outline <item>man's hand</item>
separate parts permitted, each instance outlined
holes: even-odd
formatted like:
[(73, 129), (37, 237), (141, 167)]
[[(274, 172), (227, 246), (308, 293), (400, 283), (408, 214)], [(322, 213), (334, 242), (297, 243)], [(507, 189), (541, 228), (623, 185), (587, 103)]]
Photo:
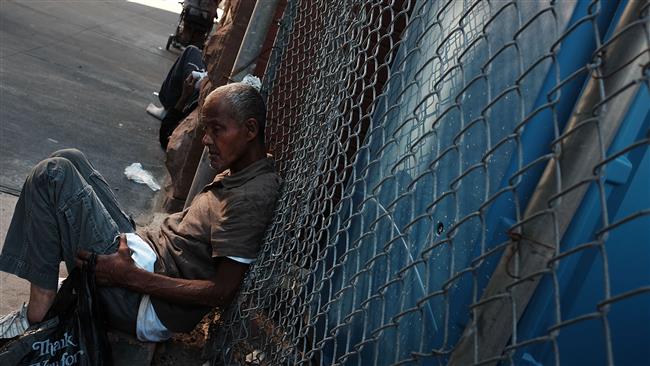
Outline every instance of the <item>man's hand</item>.
[[(122, 233), (119, 238), (119, 246), (117, 252), (109, 255), (97, 255), (95, 270), (95, 275), (98, 286), (123, 286), (128, 284), (128, 275), (138, 268), (131, 257), (126, 238)], [(77, 266), (82, 266), (89, 260), (91, 253), (84, 250), (79, 250), (76, 261)]]
[[(122, 287), (138, 293), (147, 294), (177, 303), (211, 306), (215, 306), (228, 304), (236, 294), (249, 266), (224, 257), (215, 259), (216, 271), (214, 278), (202, 279), (188, 279), (168, 277), (164, 275), (148, 272), (136, 266), (130, 255), (125, 236), (121, 234), (119, 240), (119, 246), (117, 252), (109, 255), (97, 255), (95, 270), (96, 281), (98, 285), (105, 286)], [(80, 249), (77, 255), (76, 264), (81, 267), (90, 259), (91, 253)]]

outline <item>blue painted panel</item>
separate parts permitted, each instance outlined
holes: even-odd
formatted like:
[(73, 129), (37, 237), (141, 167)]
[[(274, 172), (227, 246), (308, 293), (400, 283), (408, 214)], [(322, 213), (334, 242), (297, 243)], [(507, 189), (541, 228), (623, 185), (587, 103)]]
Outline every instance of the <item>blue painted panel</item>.
[[(579, 252), (559, 262), (557, 295), (560, 300), (560, 314), (563, 321), (598, 311), (596, 305), (605, 299), (605, 277), (607, 272), (612, 297), (639, 288), (650, 286), (650, 214), (636, 218), (608, 233), (602, 253), (597, 247)], [(609, 223), (617, 222), (623, 218), (650, 208), (650, 149), (646, 143), (605, 165), (605, 196)], [(650, 365), (650, 293), (647, 292), (616, 303), (612, 305), (607, 316), (615, 364), (620, 365)], [(564, 364), (604, 364), (607, 338), (602, 318), (576, 323), (559, 331), (558, 340), (560, 361)], [(519, 342), (546, 334), (548, 328), (557, 323), (555, 299), (556, 292), (551, 278), (544, 278), (519, 323)], [(567, 251), (581, 244), (596, 240), (596, 235), (603, 227), (603, 208), (601, 204), (597, 184), (592, 184), (562, 241), (562, 252)], [(642, 86), (621, 126), (608, 154), (613, 154), (648, 136), (650, 129), (650, 95), (646, 86)], [(550, 342), (527, 347), (517, 354), (516, 359), (532, 358), (543, 364), (554, 363), (555, 353)], [(608, 272), (604, 271), (605, 258), (608, 266)]]
[[(451, 2), (446, 12), (440, 13), (440, 2), (420, 1), (415, 10), (417, 14), (394, 61), (384, 95), (378, 98), (366, 149), (362, 149), (336, 220), (330, 228), (329, 237), (335, 250), (329, 252), (315, 274), (312, 315), (317, 315), (316, 339), (325, 364), (338, 360), (348, 364), (389, 364), (410, 357), (413, 351), (448, 350), (458, 339), (468, 320), (468, 306), (472, 301), (473, 277), (469, 272), (448, 280), (464, 269), (483, 251), (505, 240), (505, 233), (515, 217), (514, 197), (509, 193), (501, 195), (483, 210), (488, 213), (482, 217), (473, 214), (486, 199), (508, 185), (518, 184), (519, 204), (523, 207), (538, 180), (542, 165), (512, 180), (513, 174), (525, 164), (548, 152), (555, 128), (562, 129), (577, 99), (586, 75), (580, 74), (561, 88), (552, 92), (556, 81), (574, 73), (588, 62), (595, 47), (594, 26), (589, 15), (594, 10), (587, 1), (559, 3), (553, 13), (544, 11), (544, 2), (520, 2), (517, 9), (507, 7), (488, 25), (488, 2), (482, 2), (468, 14), (462, 1)], [(602, 35), (616, 11), (616, 2), (602, 2), (595, 23)], [(496, 255), (482, 264), (477, 277), (478, 297), (499, 259)], [(550, 101), (556, 101), (553, 110), (542, 108), (523, 129), (520, 142), (512, 136), (521, 120)], [(555, 58), (547, 58), (536, 64), (551, 47), (552, 42), (567, 29), (571, 29)], [(461, 15), (472, 27), (452, 42), (446, 41), (455, 35), (443, 32), (455, 28)], [(526, 20), (537, 13), (536, 21), (517, 35), (519, 48), (508, 46), (518, 29), (519, 16)], [(423, 359), (422, 363), (445, 363), (445, 355), (434, 359)], [(489, 169), (470, 169), (485, 158)], [(500, 146), (487, 158), (484, 153), (501, 142)], [(520, 71), (530, 67), (531, 71), (520, 79)], [(489, 41), (480, 39), (484, 30), (490, 35)], [(459, 60), (463, 68), (453, 68)], [(437, 28), (427, 26), (439, 21)]]

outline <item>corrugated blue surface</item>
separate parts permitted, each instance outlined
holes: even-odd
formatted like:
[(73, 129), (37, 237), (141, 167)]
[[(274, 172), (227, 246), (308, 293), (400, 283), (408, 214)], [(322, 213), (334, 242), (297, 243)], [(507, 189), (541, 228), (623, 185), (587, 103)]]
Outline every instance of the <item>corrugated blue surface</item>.
[[(485, 199), (506, 186), (517, 184), (521, 208), (525, 205), (541, 174), (543, 163), (512, 179), (517, 170), (549, 151), (555, 128), (562, 129), (577, 99), (587, 74), (580, 74), (557, 90), (552, 90), (558, 82), (588, 63), (595, 48), (594, 30), (589, 15), (594, 9), (587, 1), (563, 3), (556, 8), (556, 19), (545, 13), (528, 30), (517, 36), (520, 49), (506, 48), (486, 65), (488, 55), (511, 41), (517, 29), (514, 22), (502, 21), (485, 25), (486, 15), (476, 11), (466, 24), (474, 22), (476, 34), (468, 33), (451, 47), (440, 48), (442, 40), (451, 35), (433, 31), (426, 25), (440, 19), (440, 29), (454, 29), (458, 17), (439, 18), (439, 6), (423, 1), (416, 7), (423, 15), (415, 19), (392, 67), (393, 73), (377, 106), (368, 138), (369, 147), (360, 151), (354, 174), (342, 201), (338, 219), (330, 229), (330, 237), (336, 249), (328, 253), (315, 274), (316, 297), (312, 304), (312, 315), (320, 314), (315, 337), (321, 344), (325, 364), (338, 359), (352, 350), (360, 350), (360, 359), (386, 364), (408, 357), (413, 350), (449, 349), (458, 339), (468, 320), (468, 306), (472, 301), (472, 273), (448, 281), (451, 276), (466, 268), (480, 252), (481, 243), (488, 249), (506, 239), (505, 233), (516, 217), (512, 193), (503, 194), (486, 207), (485, 221), (471, 214), (480, 208)], [(519, 74), (520, 66), (529, 67), (551, 48), (552, 41), (569, 29), (556, 58), (542, 62), (523, 78)], [(598, 33), (603, 34), (615, 14), (616, 2), (603, 2), (597, 17)], [(472, 170), (461, 179), (457, 178), (484, 158), (485, 152), (501, 140), (506, 141), (489, 157), (487, 174), (483, 169)], [(479, 289), (485, 285), (497, 261), (496, 257), (485, 262), (477, 276)], [(510, 137), (523, 117), (539, 110), (526, 125), (519, 142)], [(524, 15), (531, 15), (543, 7), (537, 2), (521, 2), (518, 9)], [(490, 31), (491, 38), (472, 44), (484, 26)], [(569, 22), (554, 28), (563, 12), (571, 14)], [(445, 63), (462, 62), (462, 73)], [(463, 3), (451, 2), (459, 10), (450, 13), (462, 14)], [(515, 84), (519, 85), (519, 94), (507, 92)], [(445, 362), (442, 357), (422, 362)], [(487, 71), (490, 78), (477, 77)], [(551, 101), (554, 108), (544, 108)]]
[[(605, 275), (609, 279), (612, 296), (648, 286), (650, 282), (650, 214), (630, 221), (612, 230), (606, 238), (603, 252), (596, 247), (578, 253), (560, 261), (557, 273), (558, 278), (561, 320), (567, 320), (598, 311), (597, 305), (605, 299)], [(605, 194), (607, 210), (610, 224), (635, 213), (650, 209), (650, 151), (646, 143), (606, 164)], [(614, 360), (617, 365), (650, 365), (650, 291), (613, 304), (607, 316), (611, 332), (610, 340), (613, 348)], [(602, 319), (597, 318), (576, 323), (560, 330), (558, 339), (560, 363), (572, 365), (595, 365), (604, 364), (607, 338)], [(592, 184), (562, 241), (562, 253), (582, 244), (597, 240), (596, 234), (603, 228), (603, 209), (596, 184)], [(556, 320), (555, 291), (551, 278), (547, 276), (540, 284), (519, 325), (520, 341), (545, 335), (549, 327), (561, 321)], [(645, 84), (638, 94), (607, 155), (612, 155), (637, 141), (647, 138), (650, 132), (650, 95)], [(553, 364), (555, 355), (550, 342), (536, 345), (520, 350), (516, 359), (533, 359), (544, 365)], [(603, 265), (606, 258), (609, 270), (606, 274)]]

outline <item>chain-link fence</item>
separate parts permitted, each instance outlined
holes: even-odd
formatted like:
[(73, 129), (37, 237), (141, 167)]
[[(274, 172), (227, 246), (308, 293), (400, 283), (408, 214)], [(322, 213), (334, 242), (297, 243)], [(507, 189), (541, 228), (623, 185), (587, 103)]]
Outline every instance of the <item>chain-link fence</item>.
[(289, 1), (265, 79), (269, 112), (268, 141), (286, 183), (259, 259), (249, 275), (237, 300), (212, 332), (213, 364), (323, 365), (446, 364), (642, 364), (650, 362), (650, 208), (649, 25), (647, 1), (447, 1), (413, 0), (341, 1)]

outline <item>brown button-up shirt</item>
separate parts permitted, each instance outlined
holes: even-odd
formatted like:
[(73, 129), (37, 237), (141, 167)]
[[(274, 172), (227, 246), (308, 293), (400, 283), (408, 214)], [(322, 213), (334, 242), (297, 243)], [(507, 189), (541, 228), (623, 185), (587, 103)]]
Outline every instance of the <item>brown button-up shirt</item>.
[[(275, 172), (274, 163), (269, 157), (255, 162), (236, 174), (231, 175), (228, 171), (216, 176), (213, 182), (204, 187), (203, 191), (197, 195), (188, 208), (165, 219), (158, 230), (140, 231), (139, 235), (147, 241), (157, 253), (155, 271), (168, 276), (189, 279), (205, 279), (213, 277), (216, 272), (215, 257), (232, 256), (247, 258), (256, 258), (267, 226), (271, 219), (282, 181)], [(152, 302), (157, 313), (163, 324), (172, 331), (190, 331), (210, 308), (175, 304), (152, 297)]]

